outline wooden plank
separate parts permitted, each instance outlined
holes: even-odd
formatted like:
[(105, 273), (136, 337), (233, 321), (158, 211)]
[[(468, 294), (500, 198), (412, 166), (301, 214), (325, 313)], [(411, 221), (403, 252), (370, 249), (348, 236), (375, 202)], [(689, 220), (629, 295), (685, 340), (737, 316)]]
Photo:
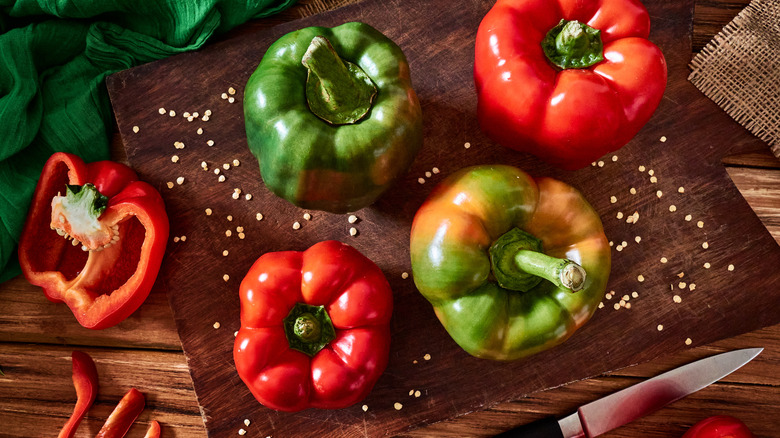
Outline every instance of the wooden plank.
[(750, 0), (697, 0), (695, 5), (693, 25), (692, 48), (694, 53), (699, 52), (729, 22), (743, 9), (750, 3)]
[(181, 345), (176, 333), (171, 311), (164, 291), (155, 289), (140, 308), (126, 320), (114, 327), (103, 330), (91, 330), (80, 326), (67, 306), (61, 303), (56, 304), (47, 300), (40, 288), (30, 285), (24, 277), (20, 276), (0, 285), (0, 300), (3, 304), (3, 310), (0, 314), (0, 342), (30, 342), (41, 343), (144, 348), (180, 350)]
[[(128, 436), (142, 436), (150, 420), (158, 420), (163, 426), (163, 435), (169, 437), (203, 436), (203, 425), (185, 361), (181, 352), (111, 349), (78, 348), (90, 354), (96, 364), (99, 381), (99, 392), (95, 403), (79, 429), (78, 437), (94, 436), (123, 395), (133, 386), (146, 395), (146, 407)], [(0, 347), (0, 361), (5, 375), (0, 377), (0, 436), (55, 436), (72, 412), (76, 398), (72, 380), (71, 348), (46, 345), (3, 343)]]
[(780, 243), (780, 208), (778, 208), (778, 199), (780, 199), (780, 171), (772, 169), (733, 167), (727, 167), (728, 172), (735, 185), (739, 188), (742, 195), (777, 242)]
[[(361, 237), (348, 241), (376, 261), (388, 275), (397, 297), (393, 330), (395, 348), (388, 371), (367, 400), (371, 414), (366, 416), (357, 407), (336, 412), (307, 412), (298, 416), (268, 412), (265, 424), (273, 424), (278, 434), (293, 433), (305, 423), (311, 433), (383, 434), (461, 414), (532, 391), (642, 361), (683, 348), (686, 336), (703, 343), (776, 322), (780, 314), (773, 284), (780, 279), (770, 265), (780, 263), (777, 246), (728, 179), (720, 161), (724, 155), (759, 150), (761, 145), (688, 83), (687, 74), (690, 3), (647, 2), (653, 17), (675, 17), (654, 22), (653, 38), (666, 52), (670, 79), (666, 98), (648, 126), (620, 154), (619, 162), (571, 173), (560, 173), (529, 157), (516, 155), (487, 141), (476, 127), (471, 71), (473, 33), (486, 8), (486, 4), (453, 5), (449, 2), (419, 2), (404, 8), (369, 1), (279, 29), (230, 39), (199, 52), (136, 68), (116, 75), (109, 82), (118, 123), (132, 163), (146, 179), (161, 187), (181, 174), (188, 183), (162, 192), (173, 214), (174, 235), (187, 234), (187, 244), (173, 245), (160, 280), (169, 290), (177, 323), (211, 434), (222, 435), (234, 430), (226, 419), (257, 408), (233, 371), (213, 368), (210, 364), (229, 362), (238, 309), (235, 290), (242, 275), (260, 252), (303, 248), (327, 238), (348, 239), (342, 217), (319, 213), (297, 233), (290, 226), (303, 213), (274, 197), (260, 184), (245, 144), (240, 102), (241, 88), (267, 45), (283, 32), (309, 24), (331, 25), (357, 19), (378, 26), (406, 50), (426, 119), (426, 145), (408, 175), (376, 205), (361, 212)], [(435, 165), (446, 175), (463, 165), (498, 161), (518, 165), (541, 175), (553, 175), (580, 187), (601, 213), (610, 239), (632, 241), (630, 249), (614, 255), (611, 288), (622, 294), (640, 290), (632, 311), (599, 310), (593, 321), (560, 348), (515, 364), (492, 364), (470, 358), (452, 344), (410, 282), (400, 280), (400, 272), (408, 271), (407, 238), (412, 215), (433, 184), (420, 187), (415, 178)], [(158, 106), (184, 112), (211, 108), (215, 114), (204, 129), (221, 142), (211, 149), (186, 120), (156, 114)], [(198, 167), (203, 158), (216, 165), (237, 158), (244, 164), (230, 172), (226, 191)], [(669, 287), (683, 270), (699, 288), (686, 292), (682, 304), (673, 303)], [(205, 268), (186, 263), (207, 257), (224, 248), (237, 257)], [(426, 397), (411, 401), (402, 414), (391, 407), (412, 387), (426, 391)], [(248, 241), (224, 239), (224, 230), (238, 225), (247, 227)], [(229, 85), (238, 88), (239, 104), (230, 106), (218, 97)], [(633, 225), (614, 219), (617, 210), (625, 213), (640, 211), (643, 219)], [(255, 195), (251, 204), (229, 199), (233, 186)], [(660, 182), (656, 185), (636, 169), (641, 164), (654, 169)], [(615, 327), (630, 327), (629, 338), (615, 345)], [(766, 292), (756, 297), (739, 285), (749, 283)], [(435, 358), (423, 367), (412, 363), (427, 352)], [(170, 145), (178, 139), (188, 144), (185, 151), (174, 151)], [(258, 224), (253, 218), (260, 207), (268, 219)], [(217, 390), (227, 382), (236, 388), (235, 394)], [(170, 156), (175, 152), (182, 158), (177, 167), (171, 167)], [(210, 220), (202, 212), (207, 206), (217, 212)], [(217, 320), (224, 328), (216, 333), (210, 326)], [(626, 194), (632, 185), (640, 190), (637, 196)], [(613, 206), (608, 199), (618, 193), (621, 200)], [(447, 41), (446, 51), (430, 41)], [(733, 272), (725, 270), (729, 262), (739, 265)], [(475, 146), (467, 151), (461, 145), (468, 140)], [(671, 263), (662, 266), (660, 256), (670, 257)], [(680, 209), (675, 215), (668, 212), (672, 203)], [(666, 192), (662, 200), (655, 196), (658, 188)], [(632, 243), (636, 235), (642, 236), (642, 245)], [(663, 135), (670, 139), (664, 145), (657, 141)], [(692, 214), (697, 220), (684, 221), (685, 214)], [(703, 262), (712, 263), (712, 270), (702, 268)], [(225, 218), (229, 213), (236, 219), (230, 224)], [(648, 280), (638, 285), (638, 273)], [(449, 364), (459, 363), (457, 375)], [(137, 135), (130, 128), (141, 126)]]
[[(607, 435), (614, 438), (645, 436), (664, 437), (679, 437), (687, 426), (707, 415), (726, 414), (744, 419), (759, 436), (772, 436), (775, 420), (770, 414), (778, 411), (777, 395), (780, 390), (777, 371), (780, 366), (780, 324), (705, 346), (695, 348), (593, 379), (573, 383), (564, 387), (538, 393), (512, 402), (499, 404), (487, 410), (401, 434), (408, 437), (440, 436), (445, 437), (486, 436), (547, 416), (560, 416), (580, 405), (664, 371), (708, 355), (739, 348), (763, 346), (767, 349), (749, 364), (716, 384), (667, 408)], [(130, 387), (135, 387), (146, 394), (147, 407), (129, 436), (140, 436), (151, 419), (162, 421), (164, 437), (203, 437), (205, 433), (183, 354), (170, 352), (84, 348), (96, 360), (100, 381), (100, 390), (97, 401), (79, 431), (78, 437), (94, 436), (116, 403)], [(12, 343), (0, 345), (0, 361), (6, 376), (0, 376), (0, 421), (3, 436), (54, 436), (70, 414), (76, 397), (71, 378), (70, 348)], [(235, 418), (235, 431), (242, 427), (250, 432), (247, 436), (265, 437), (272, 432), (243, 426), (243, 418)]]

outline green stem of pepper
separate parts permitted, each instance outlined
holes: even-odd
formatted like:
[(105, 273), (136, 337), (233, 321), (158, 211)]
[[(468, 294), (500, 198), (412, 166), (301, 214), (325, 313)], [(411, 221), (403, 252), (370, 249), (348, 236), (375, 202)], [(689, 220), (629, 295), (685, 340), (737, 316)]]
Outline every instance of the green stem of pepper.
[(315, 36), (301, 61), (303, 65), (309, 70), (306, 87), (306, 97), (310, 110), (320, 118), (333, 125), (353, 124), (363, 118), (370, 110), (377, 92), (376, 86), (367, 74), (357, 65), (342, 59), (327, 39), (321, 36)]
[(290, 347), (311, 357), (315, 355), (335, 338), (335, 330), (331, 320), (324, 306), (314, 306), (303, 303), (296, 303), (283, 321), (285, 333)]
[(603, 60), (603, 43), (601, 39), (600, 31), (576, 20), (568, 21), (563, 19), (548, 32), (542, 42), (542, 48), (549, 61), (561, 69), (580, 68), (587, 68)]
[(570, 260), (557, 258), (544, 254), (541, 241), (525, 231), (514, 228), (498, 238), (491, 246), (489, 250), (493, 276), (501, 287), (506, 289), (524, 292), (538, 285), (544, 278), (559, 287), (565, 288), (575, 292), (582, 289), (586, 278), (586, 272), (581, 266)]

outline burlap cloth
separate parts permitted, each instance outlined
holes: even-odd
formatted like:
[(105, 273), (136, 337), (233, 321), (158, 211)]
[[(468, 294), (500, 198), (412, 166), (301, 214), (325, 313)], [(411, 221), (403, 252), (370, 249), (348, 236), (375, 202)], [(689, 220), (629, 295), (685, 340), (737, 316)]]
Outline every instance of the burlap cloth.
[(780, 158), (780, 0), (754, 0), (733, 19), (691, 62), (692, 71), (688, 79), (707, 96), (713, 100), (732, 117), (758, 137), (769, 144), (774, 154)]

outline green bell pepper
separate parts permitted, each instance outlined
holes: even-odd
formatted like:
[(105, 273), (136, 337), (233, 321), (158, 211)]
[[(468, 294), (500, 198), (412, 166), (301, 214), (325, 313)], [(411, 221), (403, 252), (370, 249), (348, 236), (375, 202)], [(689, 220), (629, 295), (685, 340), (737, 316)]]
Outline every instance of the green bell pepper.
[(367, 24), (352, 21), (334, 28), (310, 27), (288, 33), (270, 46), (245, 88), (244, 105), (245, 124), (249, 148), (259, 161), (262, 179), (272, 192), (300, 207), (339, 213), (354, 211), (372, 204), (399, 176), (407, 171), (422, 144), (422, 118), (420, 104), (411, 84), (409, 66), (400, 48), (389, 39)]
[(417, 288), (433, 306), (439, 320), (455, 341), (467, 352), (478, 357), (499, 360), (512, 360), (533, 354), (560, 344), (588, 321), (603, 298), (610, 270), (610, 249), (599, 216), (579, 192), (567, 184), (548, 178), (535, 179), (511, 165), (474, 166), (460, 170), (439, 184), (417, 212), (411, 230), (410, 250), (412, 269)]

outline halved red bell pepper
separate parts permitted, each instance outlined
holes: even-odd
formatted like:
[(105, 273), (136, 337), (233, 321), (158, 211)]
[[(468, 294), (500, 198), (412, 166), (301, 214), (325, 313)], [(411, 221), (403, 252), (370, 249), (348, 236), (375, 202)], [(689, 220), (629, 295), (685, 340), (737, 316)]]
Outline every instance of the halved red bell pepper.
[(42, 287), (47, 298), (54, 302), (65, 302), (81, 325), (95, 330), (114, 326), (125, 319), (145, 301), (159, 272), (169, 232), (169, 224), (162, 198), (151, 185), (137, 180), (136, 173), (123, 164), (107, 161), (86, 164), (76, 155), (55, 152), (47, 161), (40, 177), (19, 243), (19, 260), (24, 274), (30, 283)]
[(270, 408), (285, 411), (299, 411), (310, 407), (332, 409), (347, 407), (364, 399), (387, 366), (390, 341), (389, 321), (391, 317), (393, 301), (389, 285), (381, 270), (370, 260), (348, 245), (335, 241), (324, 241), (302, 252), (288, 251), (267, 253), (261, 256), (250, 269), (240, 286), (241, 326), (234, 344), (234, 361), (239, 375), (259, 402)]
[(75, 434), (78, 427), (81, 421), (88, 411), (96, 398), (98, 391), (98, 377), (96, 367), (94, 362), (88, 354), (78, 351), (72, 351), (72, 377), (77, 396), (77, 401), (71, 416), (59, 433), (58, 438), (72, 438)]
[(565, 169), (580, 168), (625, 145), (650, 118), (661, 100), (667, 81), (666, 63), (660, 49), (648, 40), (650, 21), (647, 11), (638, 0), (498, 0), (480, 24), (476, 39), (474, 76), (478, 97), (478, 119), (484, 132), (501, 145), (533, 154), (552, 164)]

